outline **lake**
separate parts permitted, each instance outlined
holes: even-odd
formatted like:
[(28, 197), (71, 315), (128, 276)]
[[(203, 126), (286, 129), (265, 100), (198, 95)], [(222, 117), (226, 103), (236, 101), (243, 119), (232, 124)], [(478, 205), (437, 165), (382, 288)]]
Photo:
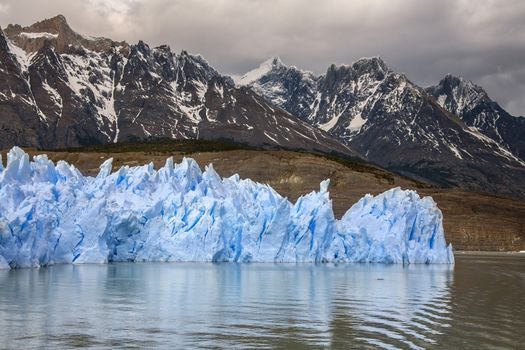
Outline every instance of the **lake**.
[(102, 265), (64, 265), (45, 268), (0, 271), (0, 348), (60, 348), (83, 347), (104, 348), (306, 348), (465, 349), (525, 348), (525, 255), (457, 255), (455, 266), (437, 265), (414, 265), (408, 266), (363, 264), (339, 265), (289, 264), (128, 263)]

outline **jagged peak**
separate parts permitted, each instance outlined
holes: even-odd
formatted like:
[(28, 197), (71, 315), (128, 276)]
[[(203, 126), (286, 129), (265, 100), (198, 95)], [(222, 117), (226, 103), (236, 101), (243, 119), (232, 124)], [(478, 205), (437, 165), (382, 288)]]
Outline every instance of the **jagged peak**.
[(69, 25), (65, 16), (61, 14), (59, 14), (49, 19), (45, 19), (44, 21), (48, 21), (57, 25), (65, 26), (69, 27)]
[(192, 54), (185, 50), (181, 50), (180, 54), (176, 55), (179, 60), (187, 61), (191, 61), (195, 63), (197, 63), (203, 66), (203, 67), (207, 67), (211, 69), (215, 70), (204, 57), (200, 54)]
[(453, 94), (456, 99), (458, 94), (466, 95), (467, 94), (480, 98), (484, 97), (488, 98), (487, 92), (480, 86), (474, 83), (470, 80), (465, 79), (461, 76), (457, 76), (450, 73), (447, 73), (443, 79), (439, 82), (437, 86), (431, 87), (429, 89), (436, 89), (445, 94)]
[(74, 32), (69, 25), (65, 16), (60, 14), (55, 16), (35, 23), (27, 27), (24, 27), (23, 30), (28, 30), (32, 32), (41, 31), (50, 32), (48, 33), (58, 34), (66, 32)]
[(387, 74), (391, 72), (390, 68), (386, 64), (382, 58), (378, 56), (371, 57), (364, 57), (359, 59), (351, 64), (351, 69), (359, 75), (369, 74), (374, 75), (380, 80), (384, 78)]
[(205, 80), (210, 80), (217, 77), (221, 77), (221, 74), (212, 66), (209, 63), (202, 55), (198, 54), (193, 54), (189, 53), (185, 50), (183, 50), (175, 56), (175, 64), (178, 68), (180, 70), (184, 71), (184, 80), (190, 76), (198, 77), (197, 79), (199, 80), (205, 77)]
[(280, 58), (279, 56), (274, 56), (264, 61), (256, 68), (239, 77), (234, 77), (234, 82), (235, 80), (236, 85), (241, 86), (248, 85), (254, 82), (267, 74), (272, 71), (282, 68), (287, 68), (287, 67)]
[(455, 82), (459, 83), (464, 81), (464, 79), (462, 76), (458, 76), (451, 73), (447, 73), (441, 81), (454, 82)]
[(82, 46), (88, 49), (98, 51), (108, 51), (114, 46), (119, 45), (125, 47), (129, 45), (124, 42), (115, 42), (110, 39), (99, 37), (84, 36), (74, 31), (69, 25), (65, 16), (60, 14), (24, 27), (18, 24), (10, 24), (6, 27), (5, 32), (6, 36), (18, 46), (28, 52), (36, 52), (44, 45), (44, 41), (51, 40), (57, 50), (61, 53), (68, 51), (71, 46)]
[(473, 83), (467, 80), (465, 80), (462, 76), (451, 74), (453, 73), (447, 73), (439, 82), (437, 86), (444, 87), (453, 87), (458, 86), (469, 85)]
[(390, 69), (385, 62), (380, 56), (374, 56), (370, 57), (363, 57), (352, 63), (352, 67), (357, 70), (358, 69), (364, 67), (370, 67), (375, 69), (379, 69), (386, 73), (386, 72), (390, 71)]
[(155, 47), (154, 48), (155, 51), (168, 52), (172, 53), (170, 45), (165, 44), (160, 45)]
[(28, 26), (22, 26), (18, 24), (9, 24), (6, 28), (6, 32), (7, 36), (11, 37), (20, 36), (26, 36), (30, 38), (36, 38), (37, 35), (30, 36), (29, 34), (41, 34), (41, 36), (45, 36), (45, 34), (55, 35), (56, 36), (60, 35), (65, 36), (80, 36), (69, 25), (64, 15), (59, 14), (59, 15), (39, 21)]
[(325, 76), (330, 80), (336, 80), (344, 76), (353, 75), (361, 76), (366, 74), (375, 76), (377, 80), (382, 80), (387, 75), (392, 72), (381, 57), (377, 56), (371, 57), (364, 57), (357, 60), (350, 64), (344, 64), (340, 65), (332, 64), (328, 68)]
[(59, 14), (54, 17), (51, 19), (58, 21), (63, 21), (61, 22), (67, 23), (66, 17), (64, 16), (65, 15)]
[(137, 44), (132, 47), (132, 53), (134, 49), (135, 50), (140, 51), (140, 52), (149, 54), (150, 50), (150, 49), (149, 45), (142, 40), (139, 40)]
[(269, 59), (268, 59), (262, 63), (261, 62), (261, 66), (266, 65), (264, 66), (269, 66), (273, 68), (279, 68), (284, 66), (284, 67), (286, 66), (283, 62), (279, 56), (275, 56)]
[(480, 86), (465, 78), (448, 73), (441, 79), (437, 85), (431, 86), (425, 89), (428, 93), (434, 96), (437, 100), (438, 104), (455, 114), (459, 115), (475, 107), (479, 103), (483, 101), (491, 101), (486, 91)]
[(480, 86), (474, 83), (470, 80), (465, 79), (461, 76), (454, 75), (451, 73), (447, 73), (444, 78), (440, 81), (438, 85), (443, 86), (448, 86), (452, 87), (457, 86), (474, 90), (476, 90), (481, 93), (485, 93), (484, 89)]

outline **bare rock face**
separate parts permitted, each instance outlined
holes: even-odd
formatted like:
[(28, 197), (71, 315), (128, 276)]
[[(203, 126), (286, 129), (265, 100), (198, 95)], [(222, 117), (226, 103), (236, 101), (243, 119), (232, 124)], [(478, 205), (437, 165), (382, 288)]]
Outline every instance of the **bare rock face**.
[(41, 21), (27, 27), (23, 27), (19, 25), (8, 25), (4, 30), (7, 36), (18, 46), (28, 53), (37, 52), (48, 42), (53, 46), (58, 53), (70, 52), (74, 47), (83, 47), (91, 51), (106, 52), (113, 47), (118, 47), (122, 50), (127, 50), (129, 45), (124, 42), (115, 42), (110, 39), (87, 37), (79, 34), (72, 30), (63, 15), (59, 15), (52, 18)]
[[(165, 138), (176, 139), (226, 139), (263, 147), (282, 147), (351, 155), (355, 153), (322, 131), (299, 120), (282, 109), (274, 107), (249, 89), (236, 88), (231, 78), (222, 76), (202, 58), (183, 51), (175, 55), (167, 45), (152, 48), (142, 41), (135, 45), (115, 42), (109, 39), (85, 37), (73, 31), (62, 15), (25, 27), (10, 24), (4, 32), (0, 32), (0, 51), (6, 68), (1, 72), (7, 76), (0, 106), (5, 112), (2, 120), (6, 137), (2, 139), (1, 147), (9, 147), (16, 144), (50, 148), (81, 146), (114, 142)], [(30, 111), (22, 111), (22, 107)]]
[(288, 67), (280, 61), (271, 60), (237, 80), (239, 85), (248, 86), (268, 100), (314, 126), (326, 131), (370, 160), (390, 170), (442, 186), (460, 187), (525, 198), (525, 161), (521, 157), (525, 133), (522, 123), (525, 119), (511, 117), (489, 99), (481, 88), (471, 86), (451, 87), (449, 82), (441, 83), (438, 87), (425, 90), (411, 82), (406, 76), (392, 71), (380, 57), (361, 59), (350, 65), (330, 66), (324, 75), (317, 76), (294, 67)]

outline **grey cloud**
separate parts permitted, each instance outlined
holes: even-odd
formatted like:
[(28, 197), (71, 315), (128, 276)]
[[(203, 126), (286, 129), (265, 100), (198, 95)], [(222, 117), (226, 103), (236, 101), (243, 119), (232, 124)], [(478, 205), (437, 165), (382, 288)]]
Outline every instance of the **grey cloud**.
[(227, 74), (239, 74), (254, 67), (270, 56), (279, 55), (286, 63), (321, 73), (332, 63), (349, 63), (361, 57), (380, 55), (395, 70), (405, 72), (411, 80), (424, 86), (436, 83), (446, 72), (461, 75), (485, 87), (491, 97), (498, 101), (513, 114), (520, 115), (525, 114), (525, 45), (525, 2), (518, 0), (455, 0), (433, 1), (407, 0), (392, 1), (370, 0), (194, 0), (75, 0), (69, 1), (47, 0), (3, 0), (0, 9), (0, 25), (11, 23), (29, 24), (62, 12), (75, 30), (85, 34), (135, 42), (141, 38), (152, 45), (168, 44), (176, 51), (183, 49), (204, 55), (214, 67)]

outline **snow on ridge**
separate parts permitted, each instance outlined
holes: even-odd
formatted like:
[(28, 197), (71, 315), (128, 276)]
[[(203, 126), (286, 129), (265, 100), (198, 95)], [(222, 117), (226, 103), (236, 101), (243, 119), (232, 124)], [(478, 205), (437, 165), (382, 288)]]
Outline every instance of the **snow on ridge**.
[(343, 113), (339, 113), (339, 114), (334, 116), (327, 122), (323, 124), (318, 125), (317, 127), (322, 130), (327, 132), (334, 128), (337, 123), (339, 120), (342, 114)]
[(35, 156), (32, 161), (22, 149), (15, 147), (9, 151), (6, 169), (0, 166), (0, 268), (38, 267), (59, 263), (104, 263), (116, 261), (221, 261), (244, 262), (342, 262), (411, 263), (454, 263), (451, 245), (446, 245), (443, 229), (441, 212), (430, 197), (420, 198), (416, 192), (395, 188), (376, 196), (366, 195), (347, 211), (340, 221), (335, 219), (328, 191), (329, 180), (322, 181), (319, 191), (306, 194), (293, 203), (280, 195), (270, 186), (234, 176), (222, 179), (209, 164), (203, 173), (194, 160), (186, 158), (178, 165), (170, 157), (163, 168), (155, 170), (152, 164), (134, 167), (123, 167), (112, 173), (112, 160), (108, 159), (101, 166), (97, 177), (85, 177), (73, 166), (61, 160), (56, 165), (44, 155)]
[(438, 105), (444, 108), (446, 107), (445, 103), (447, 98), (447, 95), (443, 94), (441, 95), (437, 98), (437, 101)]
[(22, 32), (18, 35), (31, 39), (36, 39), (41, 38), (54, 39), (58, 37), (58, 34), (56, 34), (45, 32)]
[(284, 66), (283, 62), (281, 61), (279, 57), (273, 57), (263, 62), (256, 68), (248, 72), (241, 76), (231, 76), (237, 86), (242, 86), (249, 85), (262, 77), (267, 74), (275, 68), (279, 67)]
[(9, 50), (12, 54), (14, 54), (22, 70), (22, 72), (26, 72), (29, 68), (32, 57), (34, 57), (36, 53), (27, 54), (29, 53), (27, 53), (21, 48), (12, 42), (10, 39), (6, 38)]
[(524, 161), (513, 154), (510, 150), (505, 147), (499, 142), (485, 135), (481, 132), (475, 127), (468, 127), (463, 130), (469, 134), (473, 136), (481, 141), (485, 144), (491, 146), (495, 154), (508, 160), (516, 162), (525, 167), (525, 161)]
[[(111, 141), (115, 142), (118, 138), (118, 127), (117, 114), (114, 107), (115, 77), (109, 66), (108, 62), (101, 53), (95, 52), (84, 48), (86, 55), (82, 56), (70, 54), (61, 54), (63, 60), (66, 73), (68, 77), (68, 84), (72, 91), (81, 99), (89, 99), (86, 90), (90, 90), (94, 99), (94, 106), (96, 109), (96, 119), (99, 125), (111, 124), (115, 130), (115, 136), (103, 132)], [(91, 75), (90, 66), (96, 64), (100, 73), (100, 79), (94, 81), (90, 77)]]

